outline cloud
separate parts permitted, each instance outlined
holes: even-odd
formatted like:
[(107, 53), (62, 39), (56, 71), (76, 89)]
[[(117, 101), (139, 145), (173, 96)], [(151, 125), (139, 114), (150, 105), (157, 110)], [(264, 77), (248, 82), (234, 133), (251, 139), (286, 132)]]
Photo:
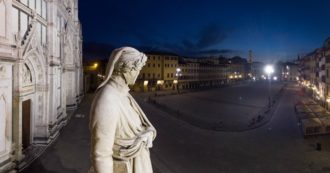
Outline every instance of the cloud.
[(227, 36), (226, 32), (223, 29), (216, 25), (209, 25), (201, 30), (199, 36), (196, 46), (197, 47), (201, 49), (208, 48), (216, 45), (219, 44), (224, 41)]
[(172, 49), (173, 47), (182, 51), (189, 52), (197, 52), (217, 46), (223, 42), (227, 37), (227, 34), (225, 30), (219, 26), (214, 24), (210, 24), (202, 28), (195, 35), (197, 36), (183, 39), (183, 40), (176, 43), (172, 43), (172, 44), (167, 43), (163, 44), (164, 48), (167, 48)]
[(179, 39), (175, 41), (167, 41), (166, 34), (158, 33), (160, 32), (156, 30), (150, 31), (153, 33), (146, 32), (138, 29), (129, 31), (124, 29), (120, 29), (125, 33), (135, 37), (139, 41), (140, 45), (136, 45), (135, 47), (143, 48), (144, 51), (162, 51), (175, 53), (180, 55), (189, 56), (203, 56), (216, 55), (233, 54), (239, 52), (237, 51), (228, 49), (224, 49), (218, 48), (221, 44), (228, 36), (229, 31), (223, 28), (216, 24), (208, 24), (198, 30), (190, 36), (184, 36), (181, 40)]
[[(181, 55), (190, 56), (204, 56), (226, 54), (230, 54), (235, 52), (237, 51), (226, 49), (220, 49), (215, 47), (218, 47), (227, 37), (227, 31), (219, 26), (214, 24), (210, 24), (202, 28), (194, 34), (196, 36), (192, 37), (187, 37), (181, 40), (174, 42), (168, 42), (154, 41), (153, 45), (157, 44), (157, 49), (162, 49), (166, 51), (173, 52)], [(144, 37), (144, 41), (146, 41), (145, 39)]]
[(209, 49), (205, 50), (202, 50), (196, 53), (199, 55), (207, 56), (212, 55), (219, 55), (230, 54), (234, 54), (239, 53), (239, 51), (228, 49)]

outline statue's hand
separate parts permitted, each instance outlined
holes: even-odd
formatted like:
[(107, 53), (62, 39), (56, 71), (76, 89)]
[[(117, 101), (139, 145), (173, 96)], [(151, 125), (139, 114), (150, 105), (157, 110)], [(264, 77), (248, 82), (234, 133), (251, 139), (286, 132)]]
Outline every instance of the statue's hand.
[(146, 132), (139, 136), (139, 139), (140, 137), (142, 141), (145, 142), (147, 148), (151, 148), (152, 147), (153, 135), (154, 135), (152, 131), (146, 131)]

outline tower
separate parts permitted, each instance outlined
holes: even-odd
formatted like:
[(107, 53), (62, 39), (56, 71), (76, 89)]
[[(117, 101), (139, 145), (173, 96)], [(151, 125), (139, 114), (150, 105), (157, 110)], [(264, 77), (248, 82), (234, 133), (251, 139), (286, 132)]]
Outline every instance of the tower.
[(253, 59), (253, 57), (252, 50), (249, 50), (248, 61), (248, 63), (252, 63)]

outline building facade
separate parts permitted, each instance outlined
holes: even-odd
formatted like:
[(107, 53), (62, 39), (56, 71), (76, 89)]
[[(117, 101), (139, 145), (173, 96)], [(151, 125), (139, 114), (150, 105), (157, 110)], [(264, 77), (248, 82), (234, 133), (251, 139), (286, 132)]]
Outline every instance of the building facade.
[(0, 172), (7, 172), (14, 169), (22, 169), (27, 165), (39, 154), (40, 148), (44, 147), (51, 143), (59, 134), (59, 130), (65, 125), (69, 118), (67, 111), (76, 108), (83, 96), (82, 75), (82, 45), (81, 26), (78, 17), (78, 0), (60, 0), (56, 1), (44, 0), (0, 0), (0, 119)]
[(218, 87), (228, 83), (229, 79), (228, 78), (228, 65), (226, 64), (220, 63), (218, 59), (215, 58), (211, 59), (200, 59), (184, 58), (179, 65), (180, 72), (178, 80), (178, 83), (179, 89), (197, 89), (214, 87)]
[(290, 62), (288, 62), (281, 65), (281, 73), (282, 71), (281, 80), (284, 81), (298, 81), (299, 79), (298, 64)]
[(139, 91), (150, 91), (169, 90), (192, 89), (197, 89), (213, 87), (218, 87), (227, 84), (246, 79), (247, 77), (247, 60), (237, 57), (233, 59), (226, 59), (222, 57), (218, 58), (214, 57), (206, 58), (193, 58), (181, 57), (172, 54), (156, 53), (147, 53), (148, 59), (145, 66), (143, 67), (135, 84), (132, 90)]
[(147, 91), (170, 90), (175, 90), (177, 85), (176, 86), (177, 79), (176, 72), (179, 66), (178, 65), (179, 56), (175, 55), (176, 54), (162, 53), (146, 53), (148, 59), (145, 66), (141, 70), (135, 85), (133, 88), (136, 91)]
[(106, 59), (100, 59), (96, 58), (92, 60), (90, 60), (84, 59), (83, 65), (84, 77), (84, 92), (87, 93), (91, 93), (95, 92), (98, 86), (104, 81), (105, 77), (106, 66), (108, 62), (108, 60)]
[(263, 74), (264, 74), (264, 64), (261, 62), (252, 62), (250, 67), (251, 71), (250, 71), (252, 79), (257, 80), (261, 79)]
[(181, 89), (195, 89), (199, 88), (200, 84), (200, 70), (201, 68), (200, 63), (192, 61), (186, 60), (185, 62), (181, 62), (180, 64), (181, 74), (179, 74), (180, 78), (180, 83), (179, 85)]
[(302, 85), (311, 93), (312, 97), (316, 100), (327, 109), (329, 110), (330, 106), (330, 68), (330, 39), (327, 39), (322, 47), (318, 48), (314, 51), (308, 54), (299, 60), (299, 71), (300, 75), (299, 78)]

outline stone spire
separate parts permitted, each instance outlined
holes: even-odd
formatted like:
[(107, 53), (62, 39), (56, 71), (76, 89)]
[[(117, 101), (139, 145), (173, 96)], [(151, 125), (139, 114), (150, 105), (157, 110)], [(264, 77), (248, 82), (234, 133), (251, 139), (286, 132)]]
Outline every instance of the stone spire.
[(253, 57), (252, 50), (249, 50), (248, 61), (248, 63), (252, 63), (253, 61)]

